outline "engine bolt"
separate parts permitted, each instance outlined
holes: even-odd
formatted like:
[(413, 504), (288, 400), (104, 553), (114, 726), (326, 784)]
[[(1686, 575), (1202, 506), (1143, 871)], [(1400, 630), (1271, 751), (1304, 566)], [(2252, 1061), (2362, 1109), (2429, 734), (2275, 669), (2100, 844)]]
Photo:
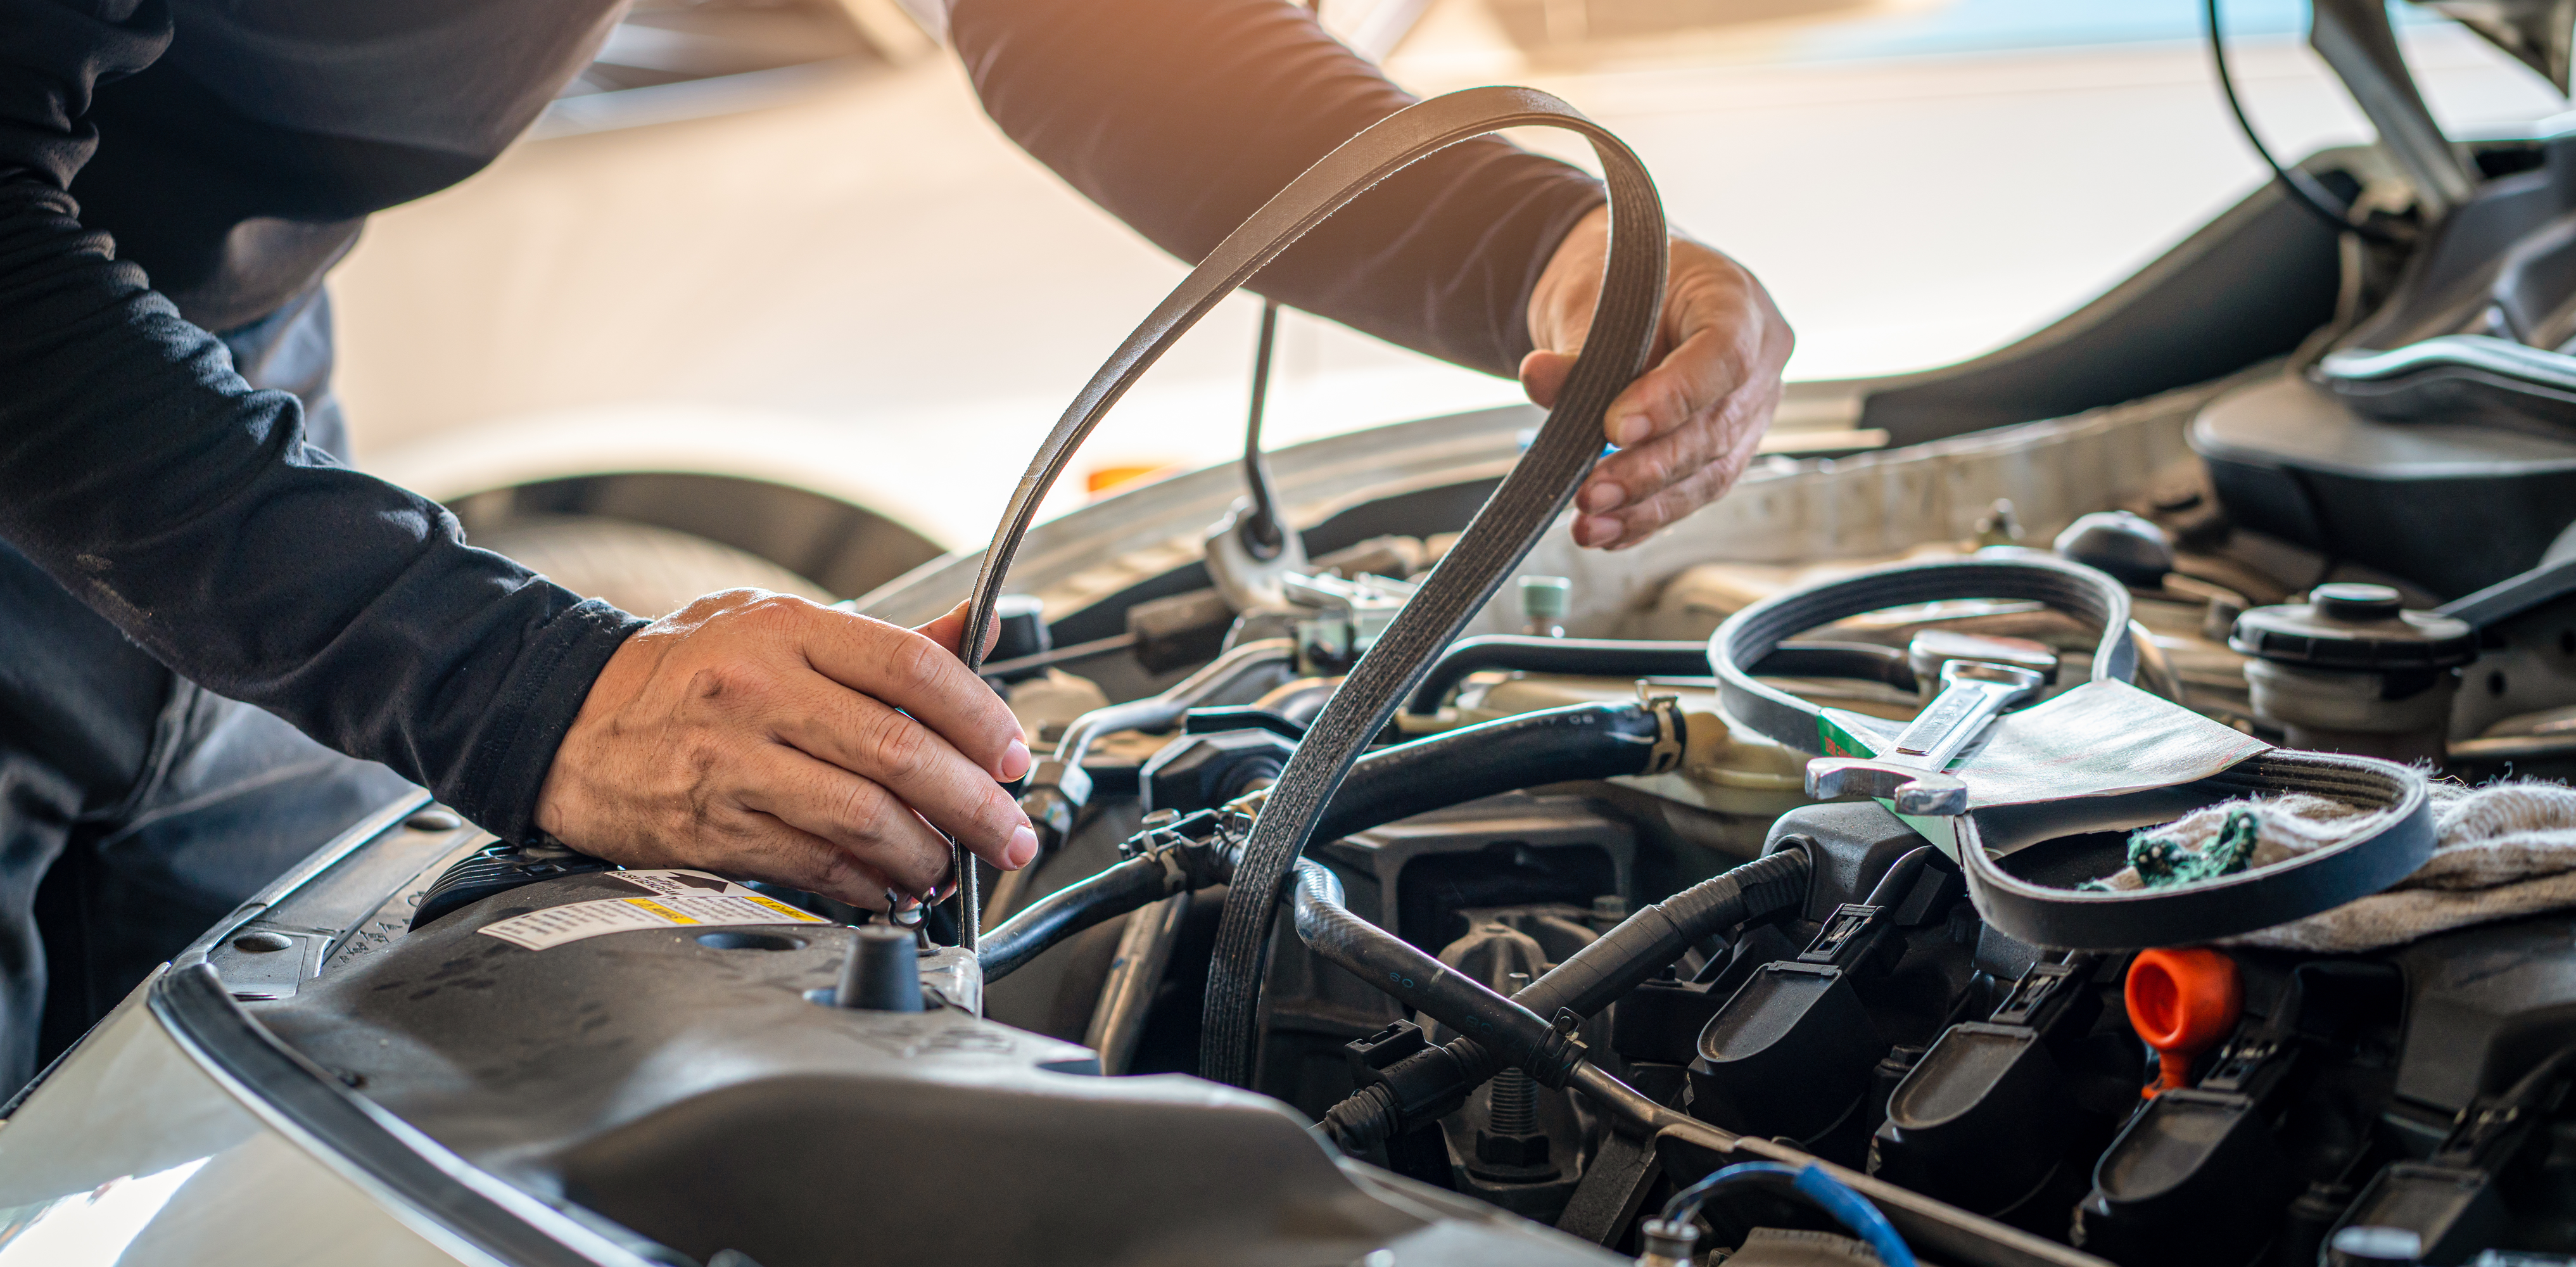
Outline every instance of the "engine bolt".
[(1490, 1094), (1489, 1129), (1497, 1134), (1528, 1135), (1535, 1132), (1537, 1125), (1537, 1111), (1534, 1082), (1524, 1070), (1510, 1069), (1497, 1076), (1493, 1081)]

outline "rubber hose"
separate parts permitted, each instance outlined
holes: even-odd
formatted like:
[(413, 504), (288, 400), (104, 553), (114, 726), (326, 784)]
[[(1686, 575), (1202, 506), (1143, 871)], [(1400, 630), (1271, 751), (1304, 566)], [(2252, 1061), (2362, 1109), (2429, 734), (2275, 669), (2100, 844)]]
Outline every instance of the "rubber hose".
[(1082, 931), (1171, 894), (1171, 872), (1160, 860), (1148, 856), (1123, 860), (1095, 874), (1034, 901), (1006, 922), (986, 932), (976, 950), (987, 983), (1005, 977), (1040, 953)]
[[(1643, 772), (1653, 759), (1661, 724), (1653, 709), (1639, 705), (1577, 705), (1505, 718), (1380, 750), (1360, 760), (1323, 825), (1330, 840), (1424, 812), (1539, 783)], [(985, 934), (978, 953), (988, 982), (1009, 974), (1031, 957), (1085, 929), (1169, 895), (1164, 867), (1144, 859), (1129, 859), (1032, 903)]]
[(1317, 825), (1313, 839), (1328, 841), (1416, 814), (1538, 784), (1644, 773), (1648, 769), (1663, 725), (1653, 709), (1637, 704), (1595, 704), (1570, 706), (1500, 718), (1372, 752), (1357, 762)]
[(1905, 651), (1876, 644), (1817, 640), (1782, 642), (1748, 670), (1755, 677), (1841, 678), (1878, 681), (1899, 690), (1914, 692), (1920, 689), (1910, 657)]
[(1694, 944), (1728, 928), (1803, 902), (1811, 867), (1804, 850), (1785, 849), (1731, 869), (1635, 913), (1527, 985), (1513, 996), (1533, 1011), (1547, 1016), (1564, 1007), (1588, 1018), (1678, 960)]
[(1493, 669), (1614, 677), (1665, 676), (1705, 677), (1711, 673), (1706, 642), (1555, 638), (1524, 635), (1487, 635), (1458, 640), (1439, 657), (1411, 696), (1406, 711), (1426, 716), (1436, 713), (1449, 691), (1471, 674)]
[[(1588, 1018), (1674, 962), (1694, 943), (1738, 924), (1798, 906), (1804, 901), (1813, 864), (1803, 850), (1788, 848), (1741, 865), (1637, 912), (1513, 995), (1511, 1000), (1535, 1015), (1552, 1016), (1562, 1008)], [(1402, 1108), (1384, 1087), (1372, 1084), (1327, 1113), (1324, 1122), (1349, 1153), (1364, 1152), (1403, 1127)], [(1439, 1079), (1412, 1079), (1412, 1070), (1389, 1070), (1389, 1081), (1428, 1085), (1454, 1084), (1456, 1095), (1471, 1091), (1513, 1063), (1474, 1037), (1461, 1037), (1398, 1063), (1440, 1063), (1452, 1071)]]
[(1285, 638), (1245, 642), (1156, 695), (1109, 705), (1079, 715), (1066, 728), (1053, 755), (1060, 760), (1079, 761), (1095, 738), (1122, 730), (1167, 731), (1180, 724), (1188, 711), (1239, 681), (1246, 674), (1293, 655), (1294, 642)]
[[(1713, 673), (1706, 641), (1678, 641), (1556, 638), (1525, 635), (1487, 635), (1461, 640), (1443, 653), (1408, 700), (1407, 712), (1420, 716), (1435, 715), (1451, 690), (1473, 673), (1501, 670), (1607, 677), (1710, 677)], [(1751, 670), (1759, 677), (1844, 677), (1880, 681), (1910, 692), (1917, 686), (1908, 656), (1900, 649), (1865, 643), (1803, 641), (1782, 643)]]
[(1450, 1027), (1478, 1036), (1487, 1049), (1551, 1087), (1563, 1084), (1570, 1044), (1544, 1018), (1383, 929), (1348, 912), (1339, 880), (1318, 862), (1300, 860), (1291, 889), (1296, 932), (1309, 948), (1414, 1009), (1428, 1014)]

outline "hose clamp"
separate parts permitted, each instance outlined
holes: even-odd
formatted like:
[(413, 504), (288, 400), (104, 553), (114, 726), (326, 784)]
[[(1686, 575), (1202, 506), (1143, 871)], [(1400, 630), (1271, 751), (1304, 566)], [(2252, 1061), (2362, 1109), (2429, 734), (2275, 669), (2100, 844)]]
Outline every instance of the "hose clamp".
[(1560, 1008), (1550, 1020), (1548, 1035), (1531, 1054), (1526, 1070), (1534, 1080), (1551, 1089), (1562, 1089), (1568, 1084), (1574, 1072), (1588, 1058), (1588, 1047), (1575, 1036), (1582, 1018), (1569, 1008)]
[(1649, 753), (1644, 775), (1661, 775), (1679, 767), (1687, 750), (1687, 724), (1678, 695), (1649, 695), (1649, 681), (1640, 678), (1636, 684), (1641, 706), (1651, 711), (1657, 721), (1657, 734)]

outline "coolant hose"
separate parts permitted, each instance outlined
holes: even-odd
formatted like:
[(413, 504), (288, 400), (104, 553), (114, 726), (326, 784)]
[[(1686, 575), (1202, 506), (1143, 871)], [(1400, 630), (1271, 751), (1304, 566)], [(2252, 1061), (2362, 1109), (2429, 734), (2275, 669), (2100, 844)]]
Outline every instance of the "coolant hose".
[(1120, 861), (1095, 874), (1031, 902), (1009, 920), (985, 932), (976, 949), (986, 983), (1003, 978), (1045, 950), (1089, 928), (1170, 895), (1174, 890), (1174, 873), (1155, 857), (1136, 857)]
[(1328, 841), (1423, 812), (1540, 784), (1657, 772), (1679, 762), (1683, 738), (1679, 710), (1634, 704), (1569, 706), (1505, 717), (1375, 751), (1359, 759), (1318, 822), (1313, 838)]
[(1561, 1087), (1582, 1049), (1535, 1011), (1501, 995), (1387, 931), (1354, 915), (1343, 904), (1342, 885), (1329, 869), (1311, 860), (1299, 861), (1291, 889), (1295, 930), (1308, 948), (1406, 1004), (1478, 1039), (1502, 1060), (1525, 1069), (1544, 1085)]
[(1651, 676), (1707, 677), (1711, 673), (1705, 641), (1665, 641), (1557, 638), (1526, 635), (1487, 635), (1463, 639), (1451, 645), (1434, 663), (1410, 697), (1406, 711), (1423, 717), (1436, 713), (1449, 691), (1473, 673), (1491, 670), (1508, 670), (1592, 676), (1632, 677)]
[[(1372, 752), (1357, 763), (1324, 821), (1322, 838), (1334, 839), (1428, 811), (1541, 783), (1648, 773), (1678, 760), (1684, 738), (1679, 710), (1669, 705), (1591, 703), (1503, 718)], [(1129, 859), (1029, 904), (1011, 919), (985, 932), (977, 950), (988, 982), (1006, 975), (1033, 956), (1075, 934), (1175, 892), (1166, 867), (1152, 859)]]
[[(1473, 673), (1502, 670), (1600, 677), (1709, 677), (1713, 673), (1705, 641), (1583, 639), (1514, 635), (1487, 635), (1459, 640), (1442, 654), (1410, 697), (1405, 711), (1425, 718), (1436, 714), (1449, 692)], [(1901, 649), (1862, 643), (1799, 641), (1779, 644), (1753, 671), (1759, 676), (1800, 677), (1843, 677), (1880, 681), (1911, 692), (1917, 685), (1907, 654)]]
[[(1643, 908), (1516, 993), (1510, 1002), (1532, 1015), (1549, 1016), (1564, 1008), (1587, 1018), (1679, 959), (1694, 943), (1736, 925), (1797, 906), (1804, 901), (1812, 863), (1803, 849), (1785, 848), (1704, 881), (1660, 903)], [(1411, 1122), (1444, 1115), (1464, 1095), (1516, 1062), (1472, 1035), (1476, 1033), (1434, 1013), (1434, 1017), (1469, 1034), (1402, 1060), (1384, 1071), (1384, 1080), (1361, 1089), (1326, 1114), (1324, 1125), (1348, 1153), (1365, 1152)]]

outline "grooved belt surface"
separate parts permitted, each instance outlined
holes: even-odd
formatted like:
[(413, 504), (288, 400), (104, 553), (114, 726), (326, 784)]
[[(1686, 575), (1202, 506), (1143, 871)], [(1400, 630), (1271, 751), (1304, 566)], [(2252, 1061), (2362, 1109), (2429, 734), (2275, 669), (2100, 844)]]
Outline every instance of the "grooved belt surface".
[(1347, 769), (1434, 659), (1486, 602), (1562, 511), (1604, 447), (1603, 416), (1612, 400), (1646, 367), (1660, 315), (1667, 262), (1667, 231), (1658, 195), (1642, 164), (1622, 142), (1555, 97), (1528, 88), (1471, 89), (1419, 103), (1372, 126), (1316, 163), (1224, 240), (1118, 349), (1071, 405), (1021, 480), (982, 563), (961, 647), (974, 668), (1010, 563), (1040, 504), (1090, 431), (1142, 373), (1206, 312), (1323, 219), (1395, 171), (1451, 144), (1508, 127), (1549, 126), (1576, 132), (1590, 141), (1604, 168), (1611, 206), (1611, 248), (1586, 345), (1536, 439), (1454, 546), (1317, 717), (1263, 805), (1228, 894), (1207, 986), (1200, 1073), (1214, 1079), (1248, 1086), (1256, 1057), (1260, 987), (1283, 884)]
[(1721, 683), (1721, 704), (1726, 714), (1778, 742), (1809, 752), (1824, 752), (1820, 731), (1824, 713), (1815, 705), (1751, 677), (1750, 670), (1782, 642), (1806, 630), (1871, 611), (1966, 597), (2038, 601), (2100, 626), (2102, 635), (2092, 660), (2091, 680), (2128, 682), (2134, 675), (2137, 657), (2130, 627), (2131, 602), (2126, 588), (2098, 571), (2039, 555), (2001, 559), (1980, 559), (1892, 565), (1764, 599), (1735, 613), (1712, 636), (1707, 659)]
[[(2290, 922), (2380, 891), (2420, 867), (2436, 839), (2422, 778), (2401, 765), (2366, 757), (2276, 749), (2237, 735), (2182, 707), (2126, 686), (2136, 661), (2126, 587), (2095, 570), (2039, 555), (1890, 566), (1775, 596), (1741, 610), (1713, 634), (1709, 653), (1725, 712), (1779, 742), (1820, 752), (1836, 719), (1861, 726), (1870, 720), (1828, 711), (1755, 679), (1748, 671), (1783, 640), (1819, 625), (1869, 611), (1941, 600), (2008, 598), (2040, 601), (2102, 627), (2089, 683), (2002, 722), (1951, 771), (1970, 783), (1974, 811), (1955, 819), (1915, 821), (1930, 836), (1945, 821), (1979, 915), (2000, 931), (2031, 944), (2068, 949), (2118, 949), (2205, 941)], [(1983, 814), (2005, 808), (2022, 843), (2113, 826), (2128, 806), (2151, 822), (2234, 796), (2307, 791), (2378, 812), (2352, 840), (2231, 876), (2166, 888), (2113, 892), (2085, 891), (2017, 876), (1987, 851)], [(2013, 743), (2015, 727), (2057, 738), (2057, 746)], [(2010, 779), (1978, 778), (1979, 760), (2004, 761)], [(2166, 731), (2178, 739), (2183, 760), (2148, 739)], [(2138, 737), (2086, 742), (2088, 729)], [(2235, 745), (2214, 748), (2194, 728)], [(2019, 766), (2045, 756), (2059, 764)]]

